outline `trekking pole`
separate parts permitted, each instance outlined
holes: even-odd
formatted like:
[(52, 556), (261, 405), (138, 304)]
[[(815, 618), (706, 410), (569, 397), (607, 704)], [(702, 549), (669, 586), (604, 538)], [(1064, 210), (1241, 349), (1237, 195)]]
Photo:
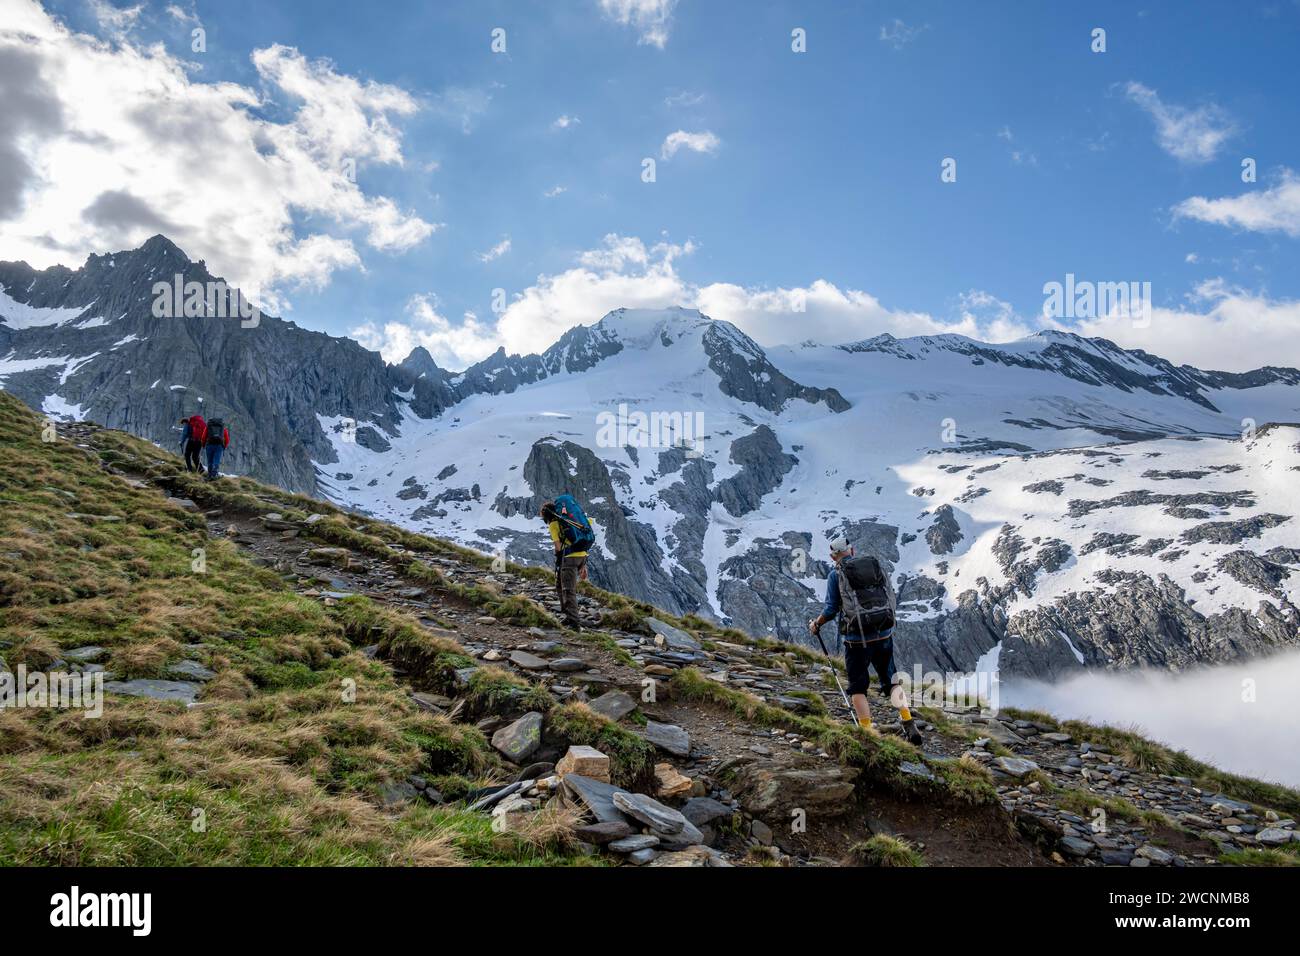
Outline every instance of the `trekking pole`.
[[(852, 705), (835, 668), (833, 659), (830, 664), (831, 671), (844, 702), (850, 713), (854, 725), (857, 726), (859, 722), (858, 715)], [(819, 632), (813, 632), (824, 654), (828, 659), (831, 657), (821, 637)]]

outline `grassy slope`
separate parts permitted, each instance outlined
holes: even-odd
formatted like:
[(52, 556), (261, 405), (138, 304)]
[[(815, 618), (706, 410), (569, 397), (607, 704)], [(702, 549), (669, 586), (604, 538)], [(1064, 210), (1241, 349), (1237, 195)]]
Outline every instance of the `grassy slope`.
[[(47, 665), (68, 648), (95, 643), (109, 650), (109, 668), (122, 676), (162, 677), (166, 663), (195, 657), (218, 672), (199, 707), (106, 695), (104, 715), (96, 720), (71, 711), (0, 710), (0, 864), (162, 865), (215, 864), (551, 863), (570, 861), (566, 831), (547, 818), (523, 836), (492, 834), (486, 817), (417, 804), (399, 813), (381, 811), (377, 795), (383, 784), (414, 773), (468, 782), (491, 777), (499, 762), (478, 731), (420, 711), (397, 688), (388, 667), (356, 652), (343, 613), (292, 593), (280, 577), (246, 560), (233, 546), (206, 538), (202, 519), (102, 471), (98, 460), (64, 440), (42, 442), (42, 423), (25, 406), (0, 391), (0, 641), (0, 652), (11, 667)], [(147, 444), (114, 434), (120, 455), (170, 464)], [(205, 548), (206, 569), (192, 570), (195, 548)]]
[[(41, 443), (38, 421), (27, 408), (0, 391), (0, 504), (21, 504), (0, 512), (0, 629), (14, 646), (0, 650), (11, 663), (48, 661), (58, 649), (93, 643), (111, 648), (111, 670), (153, 677), (191, 641), (212, 645), (197, 656), (220, 673), (204, 696), (215, 703), (186, 712), (178, 706), (118, 699), (98, 723), (72, 715), (0, 714), (0, 862), (567, 862), (564, 828), (549, 819), (523, 838), (493, 835), (483, 817), (419, 806), (398, 815), (377, 811), (374, 798), (382, 782), (420, 771), (450, 796), (492, 776), (498, 761), (477, 730), (420, 714), (397, 689), (386, 666), (362, 658), (352, 648), (373, 642), (422, 687), (447, 688), (454, 670), (469, 663), (455, 642), (434, 636), (412, 619), (359, 598), (327, 608), (292, 593), (278, 576), (249, 563), (232, 547), (205, 538), (202, 520), (177, 508), (160, 508), (157, 491), (134, 489), (67, 442)], [(242, 478), (208, 484), (183, 472), (176, 458), (133, 436), (103, 430), (92, 439), (98, 457), (210, 507), (295, 518), (322, 515), (306, 532), (319, 541), (390, 561), (411, 578), (481, 606), (502, 621), (552, 626), (548, 612), (525, 597), (451, 583), (423, 558), (446, 556), (487, 568), (491, 557)], [(796, 730), (817, 740), (842, 762), (865, 769), (872, 784), (960, 803), (992, 804), (997, 800), (986, 769), (968, 760), (931, 765), (940, 779), (929, 785), (898, 772), (901, 761), (923, 759), (908, 743), (859, 732), (821, 713), (796, 715), (687, 670), (672, 681), (673, 694), (736, 713), (752, 723)], [(1132, 766), (1190, 775), (1202, 785), (1291, 813), (1300, 804), (1295, 790), (1220, 772), (1131, 732), (1070, 722), (1066, 729), (1079, 738), (1111, 746)], [(705, 642), (728, 641), (761, 649), (780, 667), (782, 654), (842, 666), (805, 647), (762, 639), (691, 616), (676, 617), (644, 603), (584, 583), (585, 593), (602, 603), (607, 626), (641, 630), (646, 613), (694, 632)], [(549, 722), (574, 743), (593, 743), (610, 753), (624, 784), (644, 782), (652, 756), (639, 737), (579, 707), (551, 708)], [(538, 710), (551, 705), (544, 692), (503, 671), (483, 667), (466, 696), (471, 711), (488, 712), (504, 694), (535, 694)], [(216, 806), (226, 824), (220, 835), (192, 833), (189, 814)], [(207, 548), (206, 573), (190, 572), (192, 548)], [(511, 572), (550, 580), (548, 569), (509, 565)], [(342, 704), (343, 681), (357, 680), (357, 703)], [(121, 516), (111, 524), (67, 516), (71, 512)]]

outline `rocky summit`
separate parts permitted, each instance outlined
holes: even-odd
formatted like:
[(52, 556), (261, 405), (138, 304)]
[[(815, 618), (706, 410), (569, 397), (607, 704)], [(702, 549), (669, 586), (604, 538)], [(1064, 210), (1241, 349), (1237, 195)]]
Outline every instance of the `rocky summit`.
[[(841, 664), (801, 645), (762, 638), (584, 584), (579, 600), (583, 631), (561, 628), (551, 574), (248, 479), (196, 480), (166, 449), (87, 422), (63, 422), (53, 431), (10, 395), (0, 394), (0, 670), (103, 686), (99, 720), (25, 706), (0, 708), (0, 864), (524, 864), (677, 867), (891, 865), (1203, 867), (1294, 862), (1300, 849), (1300, 793), (1224, 772), (1128, 731), (1004, 709), (917, 707), (924, 745), (908, 744), (889, 704), (872, 688), (873, 731), (850, 725), (835, 680)], [(205, 829), (193, 829), (191, 808), (205, 811)]]

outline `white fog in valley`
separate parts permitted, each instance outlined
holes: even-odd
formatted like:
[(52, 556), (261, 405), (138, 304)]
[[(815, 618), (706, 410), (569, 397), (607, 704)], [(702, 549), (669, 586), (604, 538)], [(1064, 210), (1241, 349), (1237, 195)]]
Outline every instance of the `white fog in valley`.
[(1144, 735), (1182, 750), (1221, 769), (1294, 786), (1300, 784), (1300, 649), (1236, 664), (1173, 673), (1154, 671), (1115, 673), (1090, 673), (1055, 684), (1036, 682), (1000, 683), (999, 706), (1043, 710), (1056, 717), (1139, 729)]

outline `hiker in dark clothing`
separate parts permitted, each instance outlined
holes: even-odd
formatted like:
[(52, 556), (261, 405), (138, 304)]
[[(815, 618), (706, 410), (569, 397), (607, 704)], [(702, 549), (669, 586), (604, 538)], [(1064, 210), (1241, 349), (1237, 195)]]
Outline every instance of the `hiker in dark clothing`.
[(889, 580), (876, 558), (869, 556), (857, 557), (846, 537), (840, 536), (830, 541), (831, 557), (835, 564), (828, 577), (825, 603), (821, 616), (809, 622), (809, 630), (815, 637), (823, 625), (835, 619), (844, 647), (849, 696), (860, 726), (870, 728), (871, 718), (866, 695), (869, 685), (869, 668), (876, 670), (882, 692), (899, 711), (904, 731), (909, 741), (918, 745), (923, 741), (907, 705), (907, 697), (894, 666), (892, 638), (895, 621), (895, 598)]
[(201, 415), (196, 414), (185, 419), (181, 419), (182, 431), (181, 445), (187, 472), (203, 472), (203, 466), (201, 457), (206, 437), (206, 423)]
[(205, 450), (207, 458), (207, 480), (211, 481), (217, 479), (219, 475), (219, 466), (225, 450), (229, 444), (229, 433), (221, 419), (215, 418), (206, 424)]
[(544, 502), (539, 514), (547, 525), (555, 550), (556, 587), (561, 609), (566, 625), (576, 631), (582, 630), (577, 598), (578, 581), (588, 579), (587, 562), (588, 550), (595, 542), (594, 532), (583, 510), (572, 495), (564, 494), (551, 501)]

